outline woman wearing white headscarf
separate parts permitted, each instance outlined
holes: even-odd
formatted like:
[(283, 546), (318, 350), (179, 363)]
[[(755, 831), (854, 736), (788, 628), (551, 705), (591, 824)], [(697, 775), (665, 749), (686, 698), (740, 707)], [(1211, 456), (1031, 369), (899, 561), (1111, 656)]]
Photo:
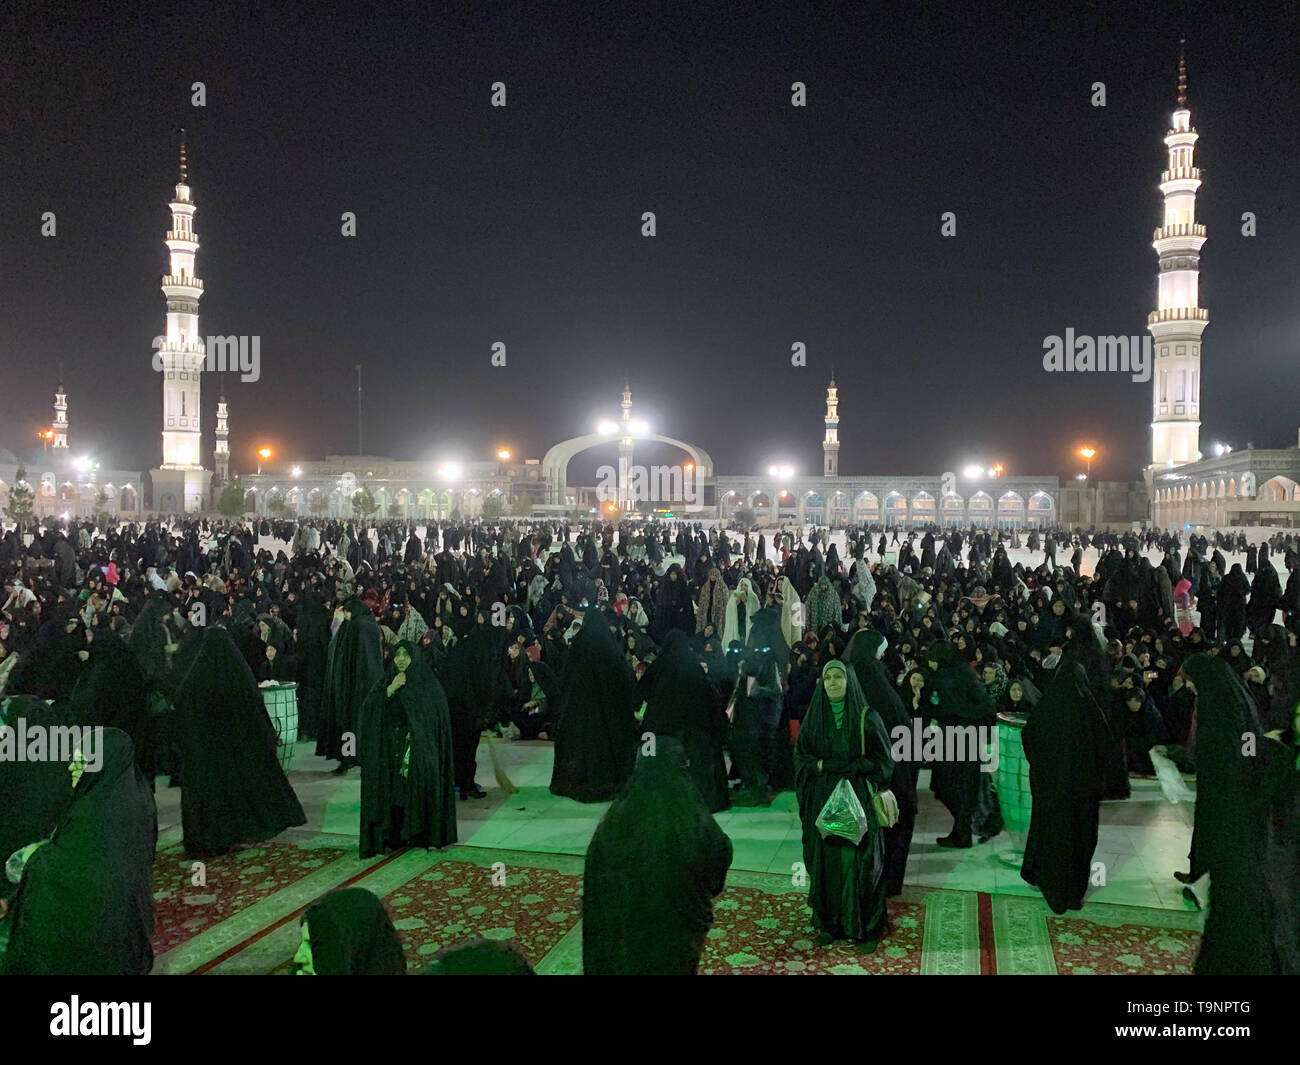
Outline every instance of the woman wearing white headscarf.
[[(760, 608), (760, 603), (749, 577), (742, 577), (734, 591), (728, 596), (725, 612), (723, 635), (724, 646), (729, 646), (733, 640), (744, 643), (755, 615)], [(743, 616), (740, 607), (743, 603)]]
[(803, 615), (802, 604), (792, 583), (786, 575), (780, 578), (779, 590), (781, 609), (781, 631), (788, 647), (792, 647), (802, 640), (803, 628)]
[(853, 595), (860, 611), (869, 612), (876, 594), (876, 584), (868, 566), (864, 559), (859, 559), (854, 562), (853, 573)]

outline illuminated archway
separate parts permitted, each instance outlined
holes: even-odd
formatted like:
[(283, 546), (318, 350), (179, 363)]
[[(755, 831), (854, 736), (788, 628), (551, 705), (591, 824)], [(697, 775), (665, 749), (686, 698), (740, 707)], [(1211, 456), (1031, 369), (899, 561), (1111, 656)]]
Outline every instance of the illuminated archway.
[(560, 442), (547, 451), (542, 461), (542, 473), (547, 485), (547, 501), (551, 504), (563, 504), (568, 491), (567, 470), (572, 459), (583, 452), (601, 446), (617, 446), (620, 440), (630, 437), (634, 442), (653, 442), (667, 444), (685, 451), (691, 458), (695, 466), (695, 484), (702, 490), (704, 484), (714, 479), (714, 463), (709, 453), (699, 446), (678, 439), (656, 434), (626, 434), (620, 429), (618, 433), (608, 435), (599, 433), (588, 434)]

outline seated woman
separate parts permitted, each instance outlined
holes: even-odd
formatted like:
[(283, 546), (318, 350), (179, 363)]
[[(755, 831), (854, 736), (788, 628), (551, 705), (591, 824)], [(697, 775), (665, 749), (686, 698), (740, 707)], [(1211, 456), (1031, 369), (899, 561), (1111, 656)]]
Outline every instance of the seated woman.
[[(833, 659), (823, 667), (822, 678), (801, 727), (795, 749), (796, 789), (802, 826), (804, 862), (810, 880), (809, 901), (821, 946), (839, 938), (851, 938), (869, 953), (889, 931), (883, 879), (882, 828), (873, 816), (872, 794), (888, 788), (895, 767), (882, 719), (869, 706), (854, 673), (841, 660)], [(872, 824), (858, 844), (836, 835), (822, 836), (815, 822), (838, 783), (847, 778)]]
[(311, 906), (301, 920), (301, 942), (293, 961), (293, 975), (406, 975), (406, 966), (401, 941), (383, 904), (372, 892), (361, 888), (349, 888), (333, 892)]
[(12, 928), (2, 970), (7, 975), (148, 975), (154, 961), (150, 941), (154, 927), (152, 865), (157, 836), (156, 810), (151, 789), (136, 767), (134, 748), (126, 732), (105, 727), (98, 750), (80, 749), (67, 768), (76, 790), (63, 811), (49, 841), (25, 847), (9, 865), (16, 872), (21, 865), (21, 880), (10, 918)]
[(360, 751), (362, 769), (359, 855), (364, 858), (391, 848), (412, 845), (435, 849), (457, 842), (454, 766), (450, 714), (444, 689), (413, 642), (404, 641), (395, 648), (390, 665), (361, 708)]

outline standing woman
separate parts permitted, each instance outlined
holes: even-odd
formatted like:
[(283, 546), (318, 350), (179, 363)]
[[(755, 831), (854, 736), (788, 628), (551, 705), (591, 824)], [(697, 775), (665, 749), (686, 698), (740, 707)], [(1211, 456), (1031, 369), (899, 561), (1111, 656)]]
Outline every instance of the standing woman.
[(359, 855), (364, 859), (387, 849), (408, 845), (439, 848), (457, 841), (454, 771), (450, 715), (444, 689), (413, 642), (403, 640), (394, 650), (391, 665), (363, 704), (360, 727), (360, 751), (362, 768)]
[[(889, 930), (883, 879), (882, 827), (874, 823), (872, 794), (889, 786), (894, 767), (883, 722), (868, 706), (856, 677), (843, 661), (831, 660), (823, 667), (822, 678), (800, 730), (795, 752), (796, 788), (801, 821), (805, 867), (810, 878), (809, 902), (822, 946), (837, 938), (851, 938), (870, 953)], [(858, 845), (834, 835), (822, 838), (815, 821), (839, 781), (847, 778), (873, 825)]]
[(195, 658), (176, 698), (178, 742), (184, 774), (181, 803), (185, 856), (206, 859), (248, 844), (271, 839), (287, 828), (306, 824), (305, 814), (277, 759), (277, 737), (253, 674), (228, 631), (216, 626), (205, 629)]

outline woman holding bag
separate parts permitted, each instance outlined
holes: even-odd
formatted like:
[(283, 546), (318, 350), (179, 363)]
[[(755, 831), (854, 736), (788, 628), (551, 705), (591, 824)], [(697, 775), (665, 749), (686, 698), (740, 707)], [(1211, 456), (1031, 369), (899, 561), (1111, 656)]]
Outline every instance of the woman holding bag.
[[(840, 937), (854, 940), (868, 954), (889, 931), (883, 879), (882, 827), (898, 816), (890, 794), (886, 791), (895, 768), (886, 732), (879, 715), (870, 708), (854, 673), (839, 659), (828, 661), (799, 733), (794, 756), (805, 868), (809, 878), (809, 902), (819, 934), (816, 941), (823, 946)], [(842, 835), (830, 823), (841, 818), (820, 817), (842, 780), (846, 782), (866, 818), (859, 841), (851, 838), (857, 831)]]

